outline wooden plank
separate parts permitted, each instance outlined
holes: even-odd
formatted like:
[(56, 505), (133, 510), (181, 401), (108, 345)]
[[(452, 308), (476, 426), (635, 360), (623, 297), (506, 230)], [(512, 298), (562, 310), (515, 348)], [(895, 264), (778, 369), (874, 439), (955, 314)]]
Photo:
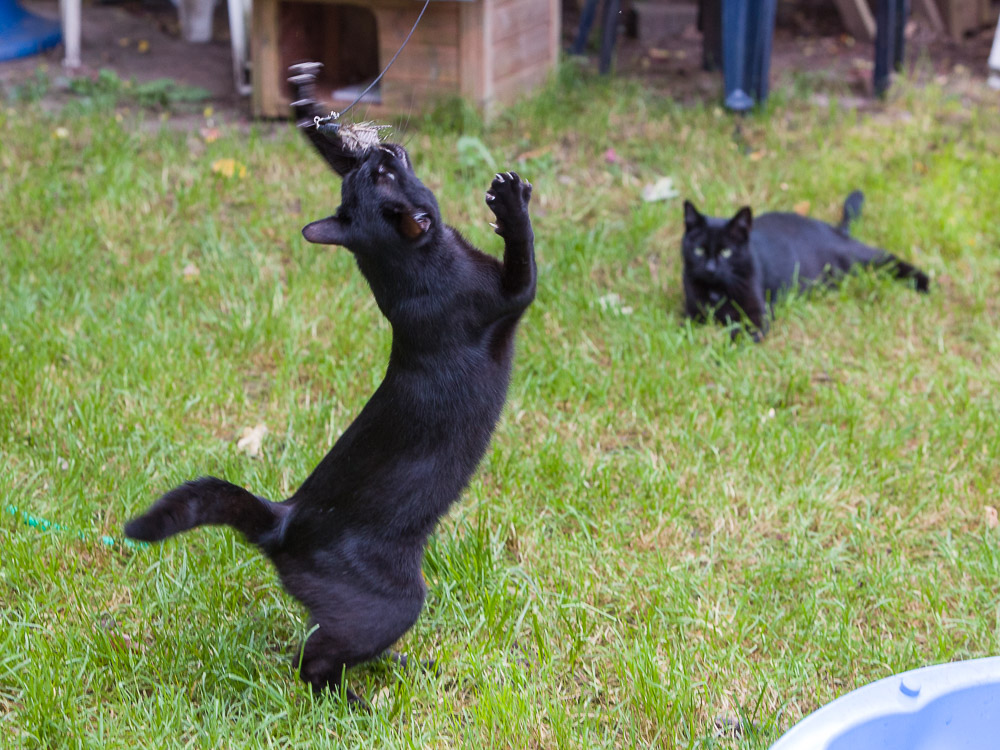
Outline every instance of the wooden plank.
[(862, 41), (871, 42), (875, 40), (876, 25), (875, 20), (866, 0), (834, 0), (841, 18), (849, 34)]
[(443, 84), (426, 83), (402, 84), (398, 83), (394, 84), (382, 82), (386, 84), (382, 96), (382, 104), (378, 111), (387, 112), (407, 113), (421, 111), (429, 108), (438, 101), (447, 99), (456, 95), (454, 87)]
[(450, 83), (457, 92), (459, 79), (458, 65), (459, 61), (459, 50), (454, 46), (415, 44), (411, 41), (400, 55), (396, 62), (385, 75), (384, 80), (415, 82), (421, 81)]
[(252, 110), (255, 116), (264, 117), (280, 117), (289, 115), (283, 99), (279, 82), (278, 15), (278, 0), (259, 0), (253, 3), (252, 18), (251, 58), (252, 62)]
[(512, 37), (540, 27), (549, 28), (551, 10), (548, 3), (535, 0), (531, 2), (509, 3), (495, 11), (493, 19), (494, 29), (493, 39), (495, 44)]
[(510, 75), (496, 81), (495, 85), (493, 105), (512, 102), (527, 94), (532, 89), (544, 82), (550, 69), (546, 66), (536, 66), (528, 68), (524, 68)]
[(547, 69), (550, 56), (549, 44), (550, 36), (549, 29), (544, 26), (538, 26), (518, 36), (513, 36), (494, 44), (494, 75), (497, 80), (505, 78), (523, 68), (541, 66)]
[[(431, 3), (416, 29), (410, 42), (457, 44), (459, 33), (459, 20), (460, 8), (458, 3)], [(411, 29), (419, 14), (420, 7), (418, 5), (406, 9), (392, 8), (377, 9), (376, 13), (379, 35), (385, 45), (398, 49)]]
[(484, 51), (484, 38), (483, 3), (462, 3), (459, 8), (459, 71), (460, 81), (459, 90), (460, 94), (470, 100), (477, 106), (484, 106), (488, 97), (488, 88), (485, 66)]
[(935, 0), (915, 0), (914, 9), (922, 14), (936, 33), (944, 34), (946, 30), (944, 22)]
[(938, 6), (949, 34), (954, 41), (961, 42), (968, 31), (977, 28), (979, 20), (978, 0), (938, 0)]
[(992, 27), (998, 18), (995, 0), (980, 0), (980, 24), (985, 27), (988, 26)]
[(558, 64), (561, 41), (561, 4), (560, 0), (550, 0), (550, 13), (549, 17), (550, 33), (550, 64), (553, 68)]

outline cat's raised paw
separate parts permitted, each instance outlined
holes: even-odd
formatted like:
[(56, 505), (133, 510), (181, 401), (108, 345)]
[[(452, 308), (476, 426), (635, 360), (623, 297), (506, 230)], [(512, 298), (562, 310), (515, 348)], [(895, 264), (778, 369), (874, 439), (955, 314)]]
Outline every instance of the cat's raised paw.
[(315, 97), (315, 84), (318, 72), (323, 68), (322, 63), (314, 62), (306, 62), (290, 66), (288, 82), (292, 90), (292, 107), (297, 124), (301, 127), (314, 124), (313, 117), (322, 115)]
[(506, 172), (496, 174), (486, 195), (487, 204), (496, 217), (496, 224), (491, 223), (496, 233), (506, 238), (509, 234), (524, 231), (528, 226), (528, 205), (532, 191), (532, 185), (514, 172)]

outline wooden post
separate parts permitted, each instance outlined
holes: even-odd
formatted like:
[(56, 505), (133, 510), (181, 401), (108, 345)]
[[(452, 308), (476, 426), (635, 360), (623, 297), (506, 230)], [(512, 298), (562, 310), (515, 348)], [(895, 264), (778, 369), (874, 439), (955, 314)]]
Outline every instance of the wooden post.
[(860, 41), (871, 42), (875, 39), (876, 27), (875, 20), (866, 0), (835, 0), (838, 11), (849, 34)]

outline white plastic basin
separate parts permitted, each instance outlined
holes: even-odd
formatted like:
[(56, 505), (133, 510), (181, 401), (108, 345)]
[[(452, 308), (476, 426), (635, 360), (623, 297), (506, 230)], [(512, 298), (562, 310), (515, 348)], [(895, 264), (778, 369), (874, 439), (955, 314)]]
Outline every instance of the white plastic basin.
[(818, 709), (794, 726), (772, 746), (770, 750), (1000, 750), (1000, 656), (924, 667), (885, 678), (851, 692)]

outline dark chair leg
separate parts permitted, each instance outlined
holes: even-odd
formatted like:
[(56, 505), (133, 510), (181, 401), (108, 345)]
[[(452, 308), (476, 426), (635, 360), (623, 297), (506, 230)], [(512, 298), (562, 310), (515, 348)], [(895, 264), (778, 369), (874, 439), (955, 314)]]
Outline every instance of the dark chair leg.
[(722, 42), (722, 0), (700, 0), (699, 5), (698, 27), (702, 32), (703, 37), (702, 56), (702, 66), (704, 70), (709, 72), (719, 70), (722, 66), (723, 55)]
[(876, 32), (873, 83), (875, 94), (880, 97), (884, 96), (889, 86), (890, 68), (900, 70), (903, 62), (905, 21), (908, 10), (906, 0), (878, 0), (876, 8)]
[(610, 71), (619, 25), (618, 20), (620, 5), (620, 0), (605, 0), (599, 70), (600, 74), (606, 74)]
[(753, 32), (750, 38), (752, 52), (749, 64), (750, 81), (747, 86), (748, 92), (755, 100), (758, 106), (765, 102), (769, 93), (769, 75), (777, 0), (758, 0), (750, 5), (753, 7), (752, 16)]
[(893, 59), (893, 67), (896, 72), (903, 72), (905, 41), (905, 35), (906, 21), (909, 15), (909, 0), (897, 0), (897, 6), (898, 18), (897, 18)]
[(595, 19), (598, 5), (601, 0), (587, 0), (582, 12), (581, 18), (576, 37), (570, 49), (570, 53), (576, 55), (580, 55), (584, 53), (589, 35)]

